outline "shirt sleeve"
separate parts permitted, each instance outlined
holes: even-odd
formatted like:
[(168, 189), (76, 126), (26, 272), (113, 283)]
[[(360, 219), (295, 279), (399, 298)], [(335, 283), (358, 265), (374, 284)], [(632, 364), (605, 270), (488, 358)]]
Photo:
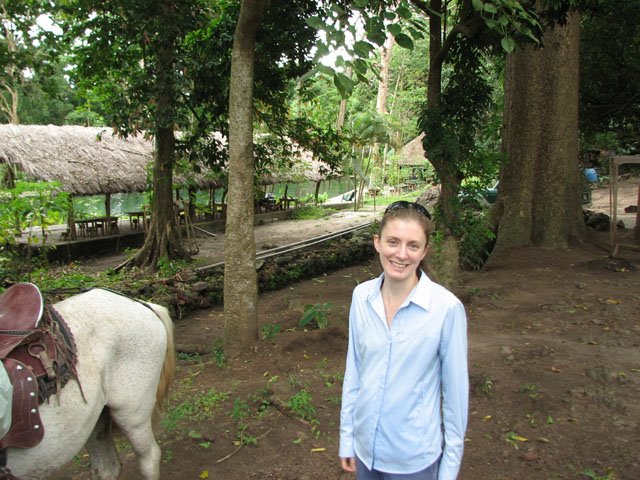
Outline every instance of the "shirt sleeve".
[(351, 305), (349, 319), (349, 337), (345, 371), (342, 392), (342, 400), (340, 418), (340, 434), (339, 457), (344, 458), (355, 457), (354, 438), (354, 429), (353, 412), (355, 403), (360, 389), (359, 366), (355, 345), (355, 340), (357, 333), (355, 318), (357, 309), (356, 305), (356, 296), (354, 292)]
[(463, 305), (457, 300), (449, 309), (443, 327), (440, 349), (440, 353), (442, 381), (443, 407), (444, 438), (445, 443), (439, 471), (439, 480), (456, 480), (460, 468), (464, 445), (464, 437), (467, 425), (468, 411), (469, 386), (467, 356), (467, 324), (465, 311)]

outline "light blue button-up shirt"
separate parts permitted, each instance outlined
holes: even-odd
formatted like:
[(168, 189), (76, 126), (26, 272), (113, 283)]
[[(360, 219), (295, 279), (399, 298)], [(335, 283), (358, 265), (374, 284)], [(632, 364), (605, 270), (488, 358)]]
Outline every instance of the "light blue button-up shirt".
[(389, 329), (387, 325), (381, 290), (383, 276), (359, 285), (354, 289), (349, 320), (349, 341), (342, 397), (339, 456), (344, 458), (358, 456), (367, 467), (390, 473), (414, 473), (427, 468), (442, 454), (439, 471), (439, 480), (454, 480), (457, 476), (462, 458), (468, 411), (468, 384), (466, 314), (462, 304), (450, 291), (431, 281), (423, 272), (418, 284), (398, 310)]

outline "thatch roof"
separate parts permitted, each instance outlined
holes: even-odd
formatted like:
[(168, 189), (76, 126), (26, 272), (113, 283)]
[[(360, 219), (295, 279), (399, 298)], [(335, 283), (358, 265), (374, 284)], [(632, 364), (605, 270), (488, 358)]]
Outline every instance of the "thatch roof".
[[(106, 127), (15, 125), (0, 125), (0, 163), (6, 163), (35, 181), (60, 181), (63, 190), (73, 194), (86, 195), (143, 191), (147, 189), (147, 172), (153, 159), (153, 142), (141, 135), (125, 139), (112, 135), (112, 131)], [(261, 184), (323, 180), (326, 176), (322, 173), (324, 164), (312, 158), (311, 152), (302, 152), (301, 159), (290, 168), (274, 171), (261, 177)], [(223, 186), (222, 179), (203, 168), (203, 173), (188, 175), (190, 184), (202, 189)], [(174, 174), (174, 184), (183, 185), (188, 182), (184, 174)]]
[(278, 169), (270, 173), (262, 175), (259, 182), (264, 185), (268, 185), (278, 183), (300, 183), (306, 181), (311, 181), (316, 182), (324, 180), (328, 177), (329, 166), (324, 162), (315, 159), (310, 151), (298, 149), (297, 153), (299, 157), (291, 167)]
[(111, 130), (105, 127), (18, 125), (0, 125), (0, 163), (5, 163), (24, 173), (31, 179), (38, 181), (60, 181), (63, 190), (71, 193), (84, 195), (144, 191), (147, 187), (147, 166), (153, 159), (153, 143), (139, 136), (126, 139), (113, 136)]
[(425, 134), (421, 134), (408, 143), (402, 148), (398, 164), (400, 166), (424, 166), (427, 160), (427, 158), (422, 143)]

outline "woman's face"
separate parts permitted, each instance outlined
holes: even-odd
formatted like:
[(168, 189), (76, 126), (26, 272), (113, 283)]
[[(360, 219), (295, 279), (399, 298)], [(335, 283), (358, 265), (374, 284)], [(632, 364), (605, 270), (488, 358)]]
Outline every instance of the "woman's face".
[(398, 281), (404, 281), (415, 278), (415, 272), (426, 255), (427, 247), (427, 240), (424, 230), (416, 220), (398, 218), (387, 221), (380, 235), (374, 235), (374, 245), (379, 256), (386, 278)]

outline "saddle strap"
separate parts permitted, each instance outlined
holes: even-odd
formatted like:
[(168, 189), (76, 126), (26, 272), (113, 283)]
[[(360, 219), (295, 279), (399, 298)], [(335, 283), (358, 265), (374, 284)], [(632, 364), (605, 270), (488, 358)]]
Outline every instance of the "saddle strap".
[(0, 480), (21, 480), (12, 474), (9, 468), (7, 468), (7, 450), (3, 448), (0, 452)]
[(44, 435), (44, 428), (41, 422), (38, 408), (39, 404), (38, 397), (38, 384), (32, 370), (21, 362), (12, 358), (6, 358), (3, 362), (14, 388), (14, 392), (12, 408), (12, 425), (10, 430), (0, 442), (0, 450), (8, 447), (27, 448), (35, 446), (41, 441)]
[(12, 474), (8, 468), (4, 467), (0, 467), (0, 480), (20, 480), (20, 479)]

